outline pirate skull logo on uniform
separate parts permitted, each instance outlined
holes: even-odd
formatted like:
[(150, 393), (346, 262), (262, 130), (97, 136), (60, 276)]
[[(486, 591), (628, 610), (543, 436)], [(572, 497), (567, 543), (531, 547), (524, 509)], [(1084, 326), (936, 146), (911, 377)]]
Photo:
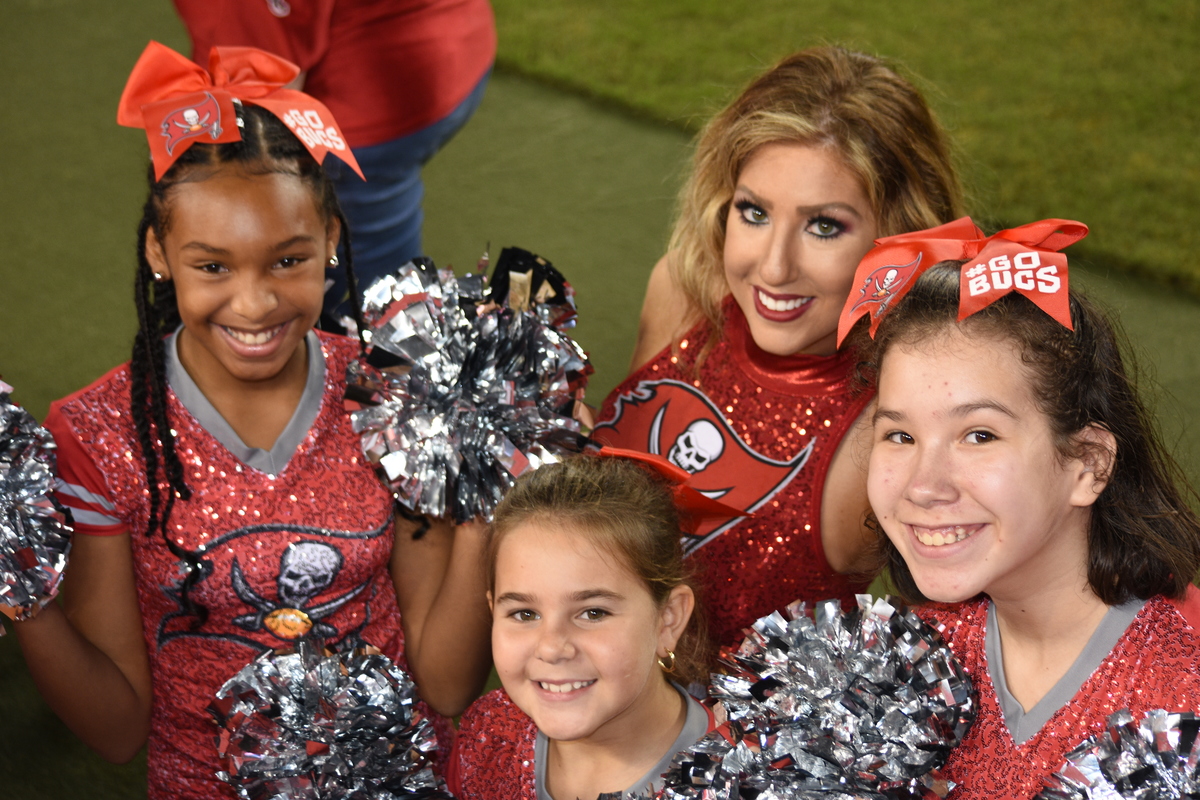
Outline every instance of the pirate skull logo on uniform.
[(272, 601), (259, 595), (249, 584), (235, 556), (231, 568), (231, 584), (238, 597), (258, 611), (233, 618), (233, 623), (248, 631), (258, 631), (265, 628), (280, 639), (293, 640), (313, 630), (323, 636), (332, 636), (337, 632), (322, 620), (367, 588), (369, 580), (329, 601), (313, 606), (307, 604), (332, 585), (343, 565), (343, 557), (335, 547), (321, 542), (301, 541), (292, 543), (281, 553), (279, 573), (276, 580), (277, 600)]

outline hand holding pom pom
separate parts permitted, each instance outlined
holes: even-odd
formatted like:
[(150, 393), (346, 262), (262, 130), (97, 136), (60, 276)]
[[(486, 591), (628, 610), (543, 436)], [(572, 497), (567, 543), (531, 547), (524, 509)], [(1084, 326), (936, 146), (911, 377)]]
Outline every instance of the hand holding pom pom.
[(370, 354), (349, 368), (347, 398), (355, 431), (362, 435), (364, 451), (402, 504), (413, 511), (465, 522), (478, 516), (489, 520), (497, 503), (520, 473), (581, 449), (587, 441), (572, 414), (592, 370), (585, 353), (563, 332), (574, 324), (573, 290), (551, 264), (525, 251), (510, 248), (503, 251), (493, 275), (491, 293), (485, 296), (481, 274), (458, 279), (448, 270), (437, 270), (427, 258), (411, 262), (366, 289), (364, 315), (369, 325)]
[(437, 746), (431, 725), (414, 706), (417, 698), (414, 684), (404, 672), (376, 650), (359, 642), (335, 652), (322, 649), (319, 641), (302, 638), (294, 651), (264, 653), (220, 687), (210, 709), (219, 725), (218, 752), (225, 769), (217, 774), (243, 799), (286, 797), (296, 800), (438, 800), (451, 798), (430, 765)]
[(860, 595), (858, 609), (844, 614), (837, 600), (819, 603), (811, 614), (804, 603), (788, 607), (788, 619), (778, 613), (759, 619), (738, 649), (723, 651), (721, 660), (730, 673), (713, 675), (709, 696), (720, 701), (728, 718), (715, 732), (675, 758), (661, 797), (694, 800), (737, 800), (743, 797), (840, 800), (945, 796), (950, 787), (936, 773), (953, 746), (960, 742), (976, 715), (970, 679), (936, 632), (910, 611)]
[(69, 512), (55, 501), (51, 493), (55, 483), (55, 445), (49, 432), (38, 425), (27, 411), (9, 401), (10, 387), (0, 381), (0, 613), (18, 621), (30, 619), (56, 596), (69, 551), (71, 531)]

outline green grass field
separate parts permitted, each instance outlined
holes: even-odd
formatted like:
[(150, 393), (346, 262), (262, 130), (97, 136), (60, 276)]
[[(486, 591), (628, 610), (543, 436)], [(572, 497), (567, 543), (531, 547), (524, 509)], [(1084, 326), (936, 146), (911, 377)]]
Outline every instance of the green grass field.
[(1200, 4), (1183, 0), (1073, 0), (930, 3), (913, 0), (864, 0), (798, 4), (790, 0), (637, 2), (633, 0), (494, 0), (500, 28), (500, 64), (693, 131), (757, 72), (792, 51), (818, 43), (837, 43), (900, 61), (916, 76), (960, 146), (962, 169), (973, 198), (971, 213), (994, 223), (1018, 223), (1051, 216), (1079, 219), (1093, 227), (1083, 251), (1103, 253), (1110, 262), (1200, 294), (1200, 147)]
[[(472, 266), (486, 244), (523, 246), (554, 260), (579, 290), (579, 337), (598, 367), (589, 395), (596, 404), (625, 374), (646, 275), (665, 245), (673, 201), (688, 154), (689, 130), (747, 79), (780, 55), (815, 41), (838, 41), (900, 59), (922, 76), (930, 96), (958, 140), (975, 212), (988, 227), (1046, 216), (1078, 217), (1094, 227), (1074, 264), (1077, 281), (1120, 313), (1143, 363), (1158, 377), (1151, 394), (1167, 436), (1194, 477), (1200, 477), (1195, 419), (1200, 419), (1200, 303), (1169, 283), (1195, 290), (1198, 192), (1197, 10), (1183, 3), (1018, 3), (1003, 16), (975, 0), (934, 9), (910, 3), (839, 3), (813, 8), (764, 0), (757, 3), (494, 0), (501, 31), (501, 66), (475, 119), (427, 169), (426, 250), (440, 265)], [(7, 156), (0, 177), (0, 373), (39, 419), (51, 400), (77, 389), (128, 357), (134, 322), (132, 288), (134, 232), (144, 194), (145, 136), (114, 124), (116, 102), (128, 71), (150, 37), (184, 50), (187, 42), (167, 0), (2, 0), (0, 142)], [(143, 766), (108, 766), (84, 749), (40, 702), (10, 635), (0, 641), (0, 797), (24, 800), (128, 800), (145, 795)], [(1131, 270), (1155, 273), (1157, 283), (1139, 279)]]

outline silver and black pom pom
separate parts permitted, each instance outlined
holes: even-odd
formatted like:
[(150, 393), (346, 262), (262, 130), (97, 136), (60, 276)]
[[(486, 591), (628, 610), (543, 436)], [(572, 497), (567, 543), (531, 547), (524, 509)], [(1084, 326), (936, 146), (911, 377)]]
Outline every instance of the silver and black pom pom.
[(0, 612), (14, 620), (30, 619), (56, 596), (70, 551), (72, 530), (69, 510), (55, 500), (52, 493), (56, 482), (55, 444), (49, 432), (38, 425), (31, 415), (8, 398), (12, 388), (0, 381)]
[(508, 248), (501, 253), (487, 295), (481, 273), (458, 278), (424, 258), (411, 262), (366, 289), (364, 315), (369, 327), (370, 353), (348, 368), (347, 405), (366, 454), (400, 502), (413, 512), (465, 521), (478, 517), (488, 519), (518, 474), (582, 449), (587, 442), (574, 415), (592, 368), (583, 350), (565, 332), (576, 320), (572, 288), (549, 262), (523, 250)]
[(960, 742), (976, 716), (970, 679), (936, 631), (911, 612), (882, 599), (859, 596), (859, 607), (844, 613), (838, 601), (819, 602), (813, 610), (800, 603), (758, 620), (739, 648), (721, 653), (726, 674), (713, 674), (709, 696), (719, 701), (727, 720), (713, 733), (675, 758), (660, 797), (676, 800), (816, 800), (944, 797), (951, 787), (937, 772), (953, 746)]
[(1194, 713), (1172, 713), (1161, 709), (1149, 711), (1137, 722), (1129, 710), (1121, 710), (1109, 716), (1106, 729), (1102, 734), (1088, 738), (1068, 754), (1064, 764), (1050, 779), (1035, 800), (1179, 800), (1183, 798), (1200, 798), (1200, 718)]
[(294, 650), (264, 653), (233, 676), (219, 690), (209, 708), (219, 727), (217, 747), (223, 769), (216, 774), (244, 800), (439, 800), (451, 798), (432, 766), (437, 744), (433, 728), (416, 707), (416, 688), (407, 674), (377, 650), (357, 641), (335, 651), (324, 649), (319, 639), (301, 639)]

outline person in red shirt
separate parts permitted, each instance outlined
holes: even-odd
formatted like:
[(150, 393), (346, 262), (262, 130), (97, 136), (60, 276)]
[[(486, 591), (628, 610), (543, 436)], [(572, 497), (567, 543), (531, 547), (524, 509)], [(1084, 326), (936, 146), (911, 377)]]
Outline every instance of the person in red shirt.
[[(1101, 311), (1067, 287), (1066, 257), (1055, 251), (1087, 230), (1077, 222), (1048, 220), (985, 238), (968, 235), (966, 251), (942, 229), (881, 243), (859, 275), (866, 289), (871, 264), (885, 271), (918, 259), (921, 267), (871, 315), (879, 328), (865, 354), (865, 369), (879, 375), (867, 488), (894, 583), (909, 601), (934, 601), (917, 611), (940, 630), (975, 682), (979, 716), (942, 771), (956, 785), (952, 800), (1026, 800), (1037, 795), (1074, 746), (1104, 730), (1108, 715), (1127, 707), (1139, 718), (1145, 711), (1200, 712), (1200, 594), (1190, 582), (1200, 566), (1200, 522), (1184, 498), (1185, 490), (1126, 371), (1113, 326)], [(848, 306), (862, 310), (866, 291), (853, 295)], [(949, 241), (955, 253), (937, 252)]]
[(446, 779), (460, 800), (535, 800), (641, 796), (662, 786), (661, 776), (677, 752), (694, 744), (715, 726), (712, 715), (682, 687), (705, 678), (702, 635), (679, 544), (681, 518), (671, 484), (632, 459), (588, 455), (545, 466), (521, 476), (498, 507), (488, 552), (493, 654), (503, 688), (476, 701), (464, 715)]
[(76, 529), (60, 607), (54, 604), (16, 628), (31, 674), (48, 703), (83, 741), (109, 760), (126, 761), (147, 743), (150, 799), (234, 797), (215, 776), (219, 767), (207, 705), (224, 682), (263, 651), (287, 648), (310, 631), (331, 644), (359, 636), (411, 671), (424, 701), (440, 715), (457, 715), (480, 693), (490, 665), (482, 569), (484, 526), (436, 524), (418, 538), (415, 524), (396, 518), (393, 499), (367, 462), (343, 404), (346, 365), (361, 352), (358, 340), (313, 331), (324, 295), (325, 270), (346, 228), (333, 188), (309, 145), (288, 129), (300, 119), (322, 120), (321, 137), (335, 152), (343, 139), (329, 110), (304, 94), (279, 88), (298, 72), (296, 66), (262, 51), (217, 51), (215, 78), (161, 45), (151, 43), (127, 85), (117, 120), (146, 130), (153, 156), (150, 191), (139, 228), (136, 291), (139, 322), (132, 360), (52, 406), (46, 424), (58, 443), (59, 499), (73, 511)]
[(917, 89), (878, 58), (834, 47), (818, 47), (793, 54), (754, 80), (700, 135), (669, 250), (650, 275), (630, 374), (605, 400), (593, 436), (609, 445), (660, 454), (692, 473), (695, 486), (748, 516), (711, 521), (684, 542), (687, 554), (700, 568), (700, 586), (707, 594), (712, 639), (719, 646), (737, 644), (744, 626), (798, 599), (815, 602), (835, 597), (849, 603), (870, 584), (872, 538), (866, 529), (864, 413), (872, 392), (854, 387), (854, 354), (835, 349), (836, 319), (850, 289), (855, 267), (877, 237), (944, 223), (959, 215), (959, 192), (945, 136)]
[[(326, 104), (339, 122), (366, 178), (365, 182), (336, 161), (326, 164), (352, 231), (359, 280), (364, 287), (423, 252), (421, 242), (423, 186), (420, 169), (467, 121), (480, 103), (496, 53), (496, 23), (488, 0), (173, 0), (193, 42), (193, 60), (205, 67), (213, 45), (253, 46), (281, 56), (302, 67), (301, 88)], [(333, 282), (325, 301), (326, 313), (340, 324), (351, 314), (343, 270), (330, 270)]]

